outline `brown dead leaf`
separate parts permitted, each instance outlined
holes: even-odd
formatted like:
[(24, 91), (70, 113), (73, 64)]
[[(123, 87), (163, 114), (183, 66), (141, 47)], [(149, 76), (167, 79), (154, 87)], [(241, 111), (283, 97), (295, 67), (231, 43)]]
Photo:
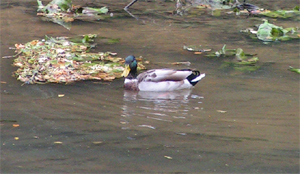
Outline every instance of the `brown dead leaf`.
[(137, 61), (141, 62), (143, 58), (141, 57), (136, 58)]
[(13, 127), (19, 127), (19, 124), (13, 124)]
[(204, 52), (194, 52), (194, 54), (199, 55), (203, 53)]
[(33, 40), (33, 42), (32, 40), (30, 44), (33, 46), (35, 46), (38, 42), (38, 40)]
[(25, 48), (25, 45), (19, 44), (15, 44), (16, 49), (20, 49)]
[(103, 72), (99, 72), (97, 75), (98, 78), (103, 79), (107, 77), (108, 75), (108, 74)]

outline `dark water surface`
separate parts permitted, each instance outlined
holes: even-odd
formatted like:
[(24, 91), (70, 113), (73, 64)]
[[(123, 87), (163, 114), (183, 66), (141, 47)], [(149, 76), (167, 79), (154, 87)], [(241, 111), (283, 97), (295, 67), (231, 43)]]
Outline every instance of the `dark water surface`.
[[(1, 56), (12, 55), (14, 51), (7, 49), (15, 44), (43, 38), (45, 34), (52, 36), (73, 36), (90, 33), (95, 33), (101, 36), (120, 38), (121, 42), (112, 46), (99, 43), (95, 51), (108, 51), (117, 52), (120, 57), (125, 57), (131, 54), (142, 56), (151, 62), (149, 68), (167, 67), (174, 68), (189, 68), (184, 66), (175, 67), (169, 63), (179, 61), (191, 61), (191, 68), (197, 68), (208, 75), (193, 90), (170, 93), (136, 93), (122, 90), (123, 78), (111, 82), (87, 81), (70, 84), (24, 85), (10, 75), (16, 68), (11, 66), (13, 59), (1, 59), (1, 173), (83, 173), (188, 172), (201, 173), (205, 172), (228, 173), (299, 173), (299, 75), (287, 70), (289, 66), (299, 67), (299, 42), (273, 43), (267, 45), (250, 39), (237, 31), (261, 23), (261, 19), (256, 17), (234, 16), (212, 17), (209, 12), (192, 18), (171, 15), (163, 12), (174, 10), (174, 2), (155, 1), (151, 2), (140, 1), (132, 7), (131, 12), (140, 17), (139, 22), (130, 16), (93, 23), (87, 22), (75, 22), (69, 31), (58, 25), (40, 20), (36, 15), (36, 1), (1, 1)], [(225, 43), (230, 48), (242, 47), (246, 52), (257, 53), (264, 66), (256, 72), (244, 73), (219, 69), (221, 62), (182, 50), (184, 44), (203, 45), (218, 51)], [(298, 0), (264, 1), (254, 0), (250, 2), (269, 9), (291, 8), (298, 4)], [(93, 1), (73, 1), (74, 5), (94, 2), (95, 6), (106, 5), (117, 14), (131, 0)], [(299, 27), (299, 21), (270, 19), (272, 23), (286, 27), (294, 26)], [(228, 111), (223, 114), (217, 110)], [(142, 12), (150, 12), (144, 16)], [(64, 93), (64, 97), (57, 96)], [(19, 123), (19, 127), (12, 126)]]

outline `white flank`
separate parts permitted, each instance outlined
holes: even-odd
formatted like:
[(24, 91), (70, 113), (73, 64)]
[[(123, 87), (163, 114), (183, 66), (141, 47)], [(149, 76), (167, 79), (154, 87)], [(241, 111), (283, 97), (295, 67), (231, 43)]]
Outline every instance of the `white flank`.
[(191, 82), (195, 82), (199, 81), (206, 76), (204, 75), (206, 74), (201, 74), (201, 75), (191, 81)]
[(138, 86), (141, 92), (142, 91), (171, 91), (185, 89), (191, 88), (192, 86), (188, 81), (186, 78), (184, 81), (172, 81), (154, 82), (140, 82)]

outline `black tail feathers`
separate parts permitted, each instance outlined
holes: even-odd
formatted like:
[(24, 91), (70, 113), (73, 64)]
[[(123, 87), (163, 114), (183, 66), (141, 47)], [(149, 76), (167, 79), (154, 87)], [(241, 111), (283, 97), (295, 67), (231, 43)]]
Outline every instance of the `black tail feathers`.
[(198, 82), (200, 80), (202, 79), (200, 79), (195, 81), (193, 80), (195, 79), (199, 76), (201, 75), (200, 71), (196, 70), (193, 70), (191, 75), (188, 76), (187, 79), (190, 83), (191, 85), (195, 86)]

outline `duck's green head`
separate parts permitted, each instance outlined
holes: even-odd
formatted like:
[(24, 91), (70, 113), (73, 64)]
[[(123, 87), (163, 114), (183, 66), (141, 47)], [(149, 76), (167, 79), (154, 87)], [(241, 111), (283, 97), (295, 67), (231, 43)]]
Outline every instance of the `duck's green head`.
[(129, 55), (131, 56), (126, 57), (125, 62), (125, 68), (123, 72), (122, 76), (127, 77), (130, 73), (133, 77), (134, 76), (136, 75), (137, 67), (137, 62), (134, 56), (133, 55)]

